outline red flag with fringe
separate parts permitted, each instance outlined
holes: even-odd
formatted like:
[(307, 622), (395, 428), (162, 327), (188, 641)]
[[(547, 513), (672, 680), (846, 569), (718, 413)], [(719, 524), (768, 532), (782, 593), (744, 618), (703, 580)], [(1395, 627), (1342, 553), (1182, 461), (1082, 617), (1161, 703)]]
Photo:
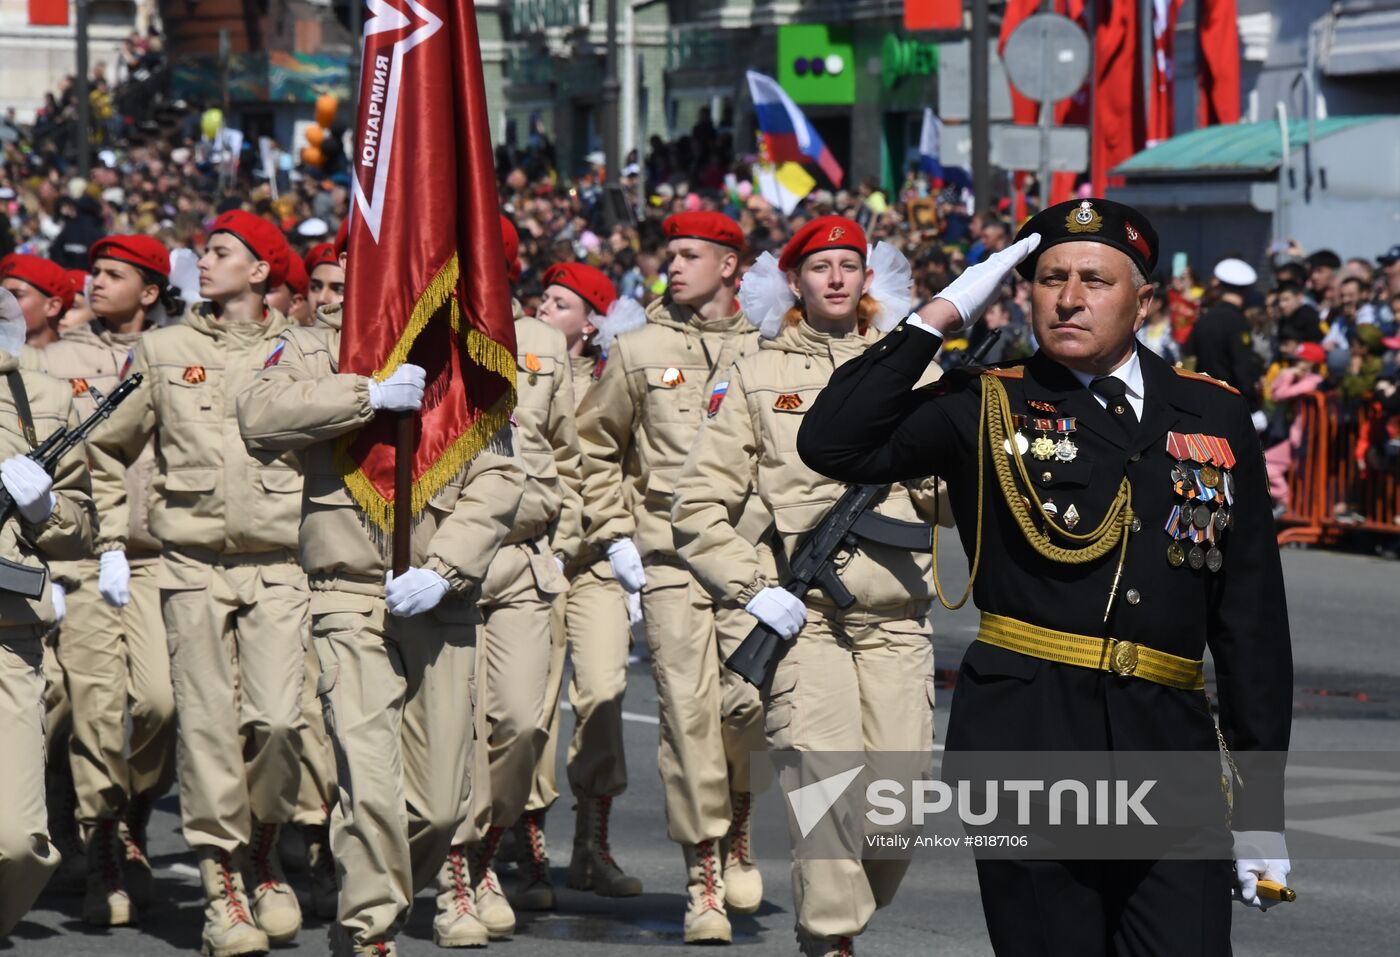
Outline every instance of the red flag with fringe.
[[(515, 400), (515, 329), (499, 223), (497, 192), (474, 3), (461, 0), (371, 0), (367, 5), (356, 145), (352, 160), (352, 208), (340, 371), (385, 379), (406, 362), (424, 367), (428, 379), (422, 408), (417, 417), (412, 474), (412, 511), (415, 515), (507, 425)], [(383, 415), (341, 441), (336, 460), (348, 490), (374, 526), (392, 532), (395, 458), (395, 416)]]

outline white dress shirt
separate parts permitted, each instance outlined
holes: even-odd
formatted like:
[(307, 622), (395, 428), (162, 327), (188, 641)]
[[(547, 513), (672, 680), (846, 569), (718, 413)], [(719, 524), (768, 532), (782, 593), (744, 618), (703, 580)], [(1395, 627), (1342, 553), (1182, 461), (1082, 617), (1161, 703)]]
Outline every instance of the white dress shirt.
[[(1123, 380), (1126, 387), (1126, 397), (1139, 421), (1142, 422), (1144, 406), (1144, 382), (1137, 348), (1135, 347), (1129, 358), (1107, 375)], [(1069, 370), (1087, 389), (1093, 380), (1099, 376), (1074, 370)], [(1092, 395), (1101, 407), (1107, 408), (1107, 399), (1090, 388)]]

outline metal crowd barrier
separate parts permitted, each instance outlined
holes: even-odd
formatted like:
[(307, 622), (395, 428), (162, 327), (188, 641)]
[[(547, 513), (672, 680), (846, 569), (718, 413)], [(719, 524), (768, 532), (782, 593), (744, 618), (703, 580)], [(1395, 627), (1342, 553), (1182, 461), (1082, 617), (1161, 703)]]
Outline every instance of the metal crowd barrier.
[[(1296, 414), (1302, 425), (1302, 441), (1295, 451), (1288, 479), (1290, 498), (1288, 510), (1278, 520), (1278, 544), (1336, 544), (1345, 534), (1360, 531), (1400, 536), (1400, 473), (1377, 462), (1358, 460), (1358, 442), (1365, 430), (1385, 428), (1385, 421), (1369, 403), (1347, 410), (1338, 398), (1321, 394), (1314, 394), (1297, 399)], [(1338, 515), (1339, 506), (1346, 507), (1349, 514)]]

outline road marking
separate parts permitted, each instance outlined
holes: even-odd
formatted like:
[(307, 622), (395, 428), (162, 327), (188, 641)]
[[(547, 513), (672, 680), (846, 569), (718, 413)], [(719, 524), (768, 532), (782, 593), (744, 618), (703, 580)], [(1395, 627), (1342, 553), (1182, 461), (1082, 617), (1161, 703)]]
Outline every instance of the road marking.
[[(623, 711), (622, 716), (623, 720), (655, 726), (659, 726), (659, 718), (657, 717), (633, 712)], [(932, 748), (936, 752), (941, 752), (945, 749), (943, 743), (935, 743)], [(561, 700), (560, 706), (574, 711), (572, 704), (569, 702)]]
[[(623, 711), (621, 714), (623, 720), (655, 726), (659, 726), (659, 718), (657, 717), (633, 712)], [(574, 709), (571, 702), (560, 700), (560, 706), (573, 712)]]
[(188, 864), (177, 862), (170, 865), (163, 869), (171, 873), (183, 876), (198, 878), (200, 877), (200, 873), (197, 867)]

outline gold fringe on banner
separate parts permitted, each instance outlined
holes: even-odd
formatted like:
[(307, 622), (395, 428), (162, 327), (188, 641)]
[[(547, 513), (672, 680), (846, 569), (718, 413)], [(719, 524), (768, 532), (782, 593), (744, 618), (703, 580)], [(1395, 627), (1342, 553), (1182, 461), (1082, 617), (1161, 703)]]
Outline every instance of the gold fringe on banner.
[[(476, 455), (488, 447), (509, 424), (511, 412), (517, 401), (515, 356), (500, 343), (472, 327), (461, 344), (470, 362), (506, 380), (509, 389), (488, 409), (483, 411), (472, 425), (447, 448), (427, 470), (412, 485), (411, 512), (416, 517), (442, 488), (464, 473)], [(456, 253), (430, 282), (415, 305), (406, 328), (374, 379), (382, 382), (406, 361), (414, 342), (429, 320), (446, 304), (450, 304), (450, 322), (453, 333), (461, 340), (460, 306), (454, 294), (459, 278), (459, 262)], [(393, 502), (381, 494), (350, 455), (350, 447), (358, 436), (358, 430), (340, 438), (333, 457), (346, 487), (367, 520), (368, 529), (383, 546), (394, 527)]]

